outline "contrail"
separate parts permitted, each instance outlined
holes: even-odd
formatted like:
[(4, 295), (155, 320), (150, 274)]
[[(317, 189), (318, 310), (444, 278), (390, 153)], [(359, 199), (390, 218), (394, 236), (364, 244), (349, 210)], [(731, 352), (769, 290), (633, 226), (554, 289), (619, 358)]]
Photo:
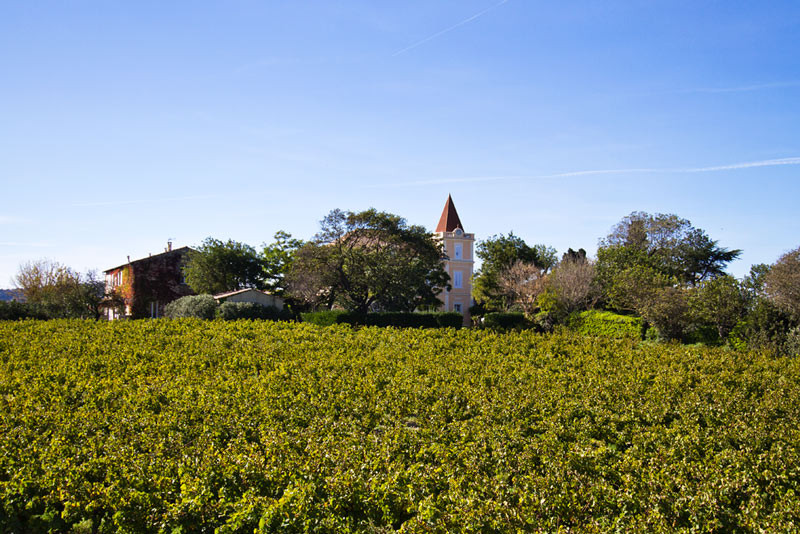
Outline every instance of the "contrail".
[(385, 187), (407, 187), (425, 185), (431, 185), (455, 183), (468, 183), (515, 180), (545, 179), (562, 178), (581, 176), (615, 174), (628, 174), (635, 173), (642, 174), (677, 173), (681, 174), (713, 172), (788, 165), (800, 165), (800, 157), (789, 157), (787, 158), (774, 159), (715, 166), (684, 168), (638, 168), (604, 169), (573, 171), (542, 175), (509, 175), (450, 178), (423, 180), (386, 184), (378, 184), (371, 186), (376, 188)]
[(393, 53), (392, 57), (397, 56), (417, 47), (451, 31), (476, 19), (492, 10), (508, 2), (508, 0), (503, 0), (498, 3), (487, 8), (453, 25), (425, 38)]
[(683, 169), (676, 170), (675, 172), (685, 172), (689, 173), (698, 172), (707, 172), (742, 169), (757, 167), (761, 167), (785, 165), (796, 165), (800, 164), (800, 157), (790, 157), (788, 158), (775, 159), (752, 162), (748, 162), (719, 166)]
[(220, 198), (222, 195), (212, 195), (196, 195), (176, 197), (163, 197), (143, 199), (112, 201), (103, 201), (79, 203), (72, 204), (73, 207), (95, 207), (114, 206), (140, 204), (147, 204), (178, 201), (193, 200), (216, 198)]
[(787, 88), (800, 86), (800, 80), (790, 80), (790, 81), (767, 83), (747, 85), (745, 86), (721, 87), (715, 88), (711, 87), (688, 89), (683, 90), (678, 92), (685, 93), (722, 93), (743, 92), (747, 92), (768, 89)]

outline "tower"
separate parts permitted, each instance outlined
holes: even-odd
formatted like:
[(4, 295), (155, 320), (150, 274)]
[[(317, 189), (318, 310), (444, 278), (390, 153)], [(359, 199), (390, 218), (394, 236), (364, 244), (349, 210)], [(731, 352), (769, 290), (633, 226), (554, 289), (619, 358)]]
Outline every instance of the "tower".
[(451, 197), (449, 194), (438, 224), (434, 233), (441, 241), (446, 255), (445, 268), (450, 277), (451, 290), (442, 292), (439, 297), (442, 302), (442, 311), (453, 311), (461, 313), (464, 317), (464, 325), (468, 326), (470, 322), (469, 308), (472, 303), (472, 279), (474, 259), (474, 235), (465, 232)]

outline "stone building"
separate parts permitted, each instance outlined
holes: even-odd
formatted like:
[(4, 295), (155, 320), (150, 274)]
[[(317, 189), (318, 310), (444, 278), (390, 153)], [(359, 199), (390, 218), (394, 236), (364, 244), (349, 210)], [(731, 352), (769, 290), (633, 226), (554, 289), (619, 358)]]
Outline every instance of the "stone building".
[(165, 252), (125, 263), (105, 271), (106, 293), (116, 296), (106, 305), (106, 313), (109, 320), (121, 318), (156, 318), (162, 316), (166, 304), (181, 297), (194, 294), (185, 281), (182, 269), (188, 252), (193, 249), (186, 247), (173, 249), (171, 241), (167, 246)]

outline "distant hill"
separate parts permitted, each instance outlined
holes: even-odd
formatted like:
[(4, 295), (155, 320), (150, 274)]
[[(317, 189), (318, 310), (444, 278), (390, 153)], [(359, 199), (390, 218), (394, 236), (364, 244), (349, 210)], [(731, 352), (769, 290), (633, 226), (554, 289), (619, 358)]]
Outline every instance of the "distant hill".
[(13, 300), (24, 301), (24, 295), (21, 289), (0, 289), (0, 301), (11, 301)]

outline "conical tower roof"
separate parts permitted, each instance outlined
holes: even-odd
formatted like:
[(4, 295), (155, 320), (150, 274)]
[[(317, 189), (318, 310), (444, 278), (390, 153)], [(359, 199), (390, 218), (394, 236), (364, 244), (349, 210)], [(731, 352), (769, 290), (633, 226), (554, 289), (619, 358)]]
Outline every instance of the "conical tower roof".
[(449, 195), (437, 226), (435, 232), (453, 232), (457, 228), (464, 230), (454, 204), (450, 195)]

